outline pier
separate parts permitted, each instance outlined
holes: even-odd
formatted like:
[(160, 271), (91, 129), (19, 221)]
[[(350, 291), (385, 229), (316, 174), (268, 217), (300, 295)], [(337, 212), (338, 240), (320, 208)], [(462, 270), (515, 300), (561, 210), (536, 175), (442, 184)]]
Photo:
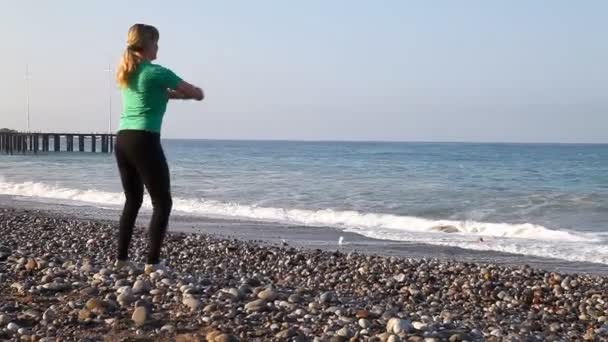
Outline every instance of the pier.
[(8, 154), (24, 154), (31, 153), (36, 154), (40, 152), (81, 152), (104, 153), (113, 153), (114, 151), (116, 134), (112, 134), (90, 133), (86, 134), (80, 133), (41, 133), (19, 132), (0, 132), (0, 147), (1, 153)]

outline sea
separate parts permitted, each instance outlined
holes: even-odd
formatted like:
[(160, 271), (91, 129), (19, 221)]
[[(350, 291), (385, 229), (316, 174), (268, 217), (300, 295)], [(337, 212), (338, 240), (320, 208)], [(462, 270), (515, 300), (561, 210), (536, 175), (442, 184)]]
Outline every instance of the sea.
[[(266, 225), (279, 225), (313, 231), (323, 228), (367, 239), (428, 246), (454, 247), (466, 251), (487, 251), (533, 258), (545, 258), (557, 263), (577, 262), (608, 265), (608, 144), (535, 144), (356, 142), (240, 141), (164, 139), (163, 144), (170, 167), (175, 216), (191, 218), (255, 222), (251, 229), (260, 229)], [(36, 155), (0, 155), (0, 194), (16, 206), (22, 201), (44, 204), (59, 204), (73, 208), (94, 208), (119, 210), (125, 202), (113, 154), (49, 152)], [(151, 211), (150, 200), (146, 197), (142, 212)]]

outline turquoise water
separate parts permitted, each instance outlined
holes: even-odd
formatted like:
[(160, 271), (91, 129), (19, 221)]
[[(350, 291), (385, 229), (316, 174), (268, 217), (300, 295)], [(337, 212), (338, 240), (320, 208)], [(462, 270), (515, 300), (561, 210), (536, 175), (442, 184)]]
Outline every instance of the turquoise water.
[[(371, 237), (403, 241), (417, 241), (475, 249), (484, 249), (584, 261), (608, 263), (608, 145), (409, 143), (293, 142), (167, 140), (163, 142), (170, 164), (176, 211), (187, 215), (237, 218), (339, 228)], [(87, 153), (50, 153), (36, 156), (0, 156), (0, 193), (44, 201), (92, 204), (104, 207), (120, 207), (122, 200), (120, 184), (113, 156)]]

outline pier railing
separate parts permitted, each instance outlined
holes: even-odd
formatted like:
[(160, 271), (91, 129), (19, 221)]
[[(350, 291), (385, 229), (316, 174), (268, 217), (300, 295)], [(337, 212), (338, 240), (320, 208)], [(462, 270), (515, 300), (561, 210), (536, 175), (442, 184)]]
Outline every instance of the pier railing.
[[(116, 134), (111, 134), (89, 133), (85, 134), (81, 133), (40, 133), (18, 132), (0, 132), (0, 149), (3, 154), (14, 154), (19, 153), (24, 154), (28, 153), (49, 152), (72, 152), (113, 153), (114, 151)], [(76, 140), (77, 146), (75, 144)]]

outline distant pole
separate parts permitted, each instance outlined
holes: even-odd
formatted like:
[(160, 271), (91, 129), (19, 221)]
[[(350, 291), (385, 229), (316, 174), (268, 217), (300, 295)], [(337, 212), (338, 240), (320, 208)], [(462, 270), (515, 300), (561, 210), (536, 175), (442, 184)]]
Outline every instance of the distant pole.
[(26, 93), (26, 131), (29, 132), (30, 130), (30, 87), (29, 83), (30, 78), (29, 69), (29, 64), (26, 63), (25, 73)]

